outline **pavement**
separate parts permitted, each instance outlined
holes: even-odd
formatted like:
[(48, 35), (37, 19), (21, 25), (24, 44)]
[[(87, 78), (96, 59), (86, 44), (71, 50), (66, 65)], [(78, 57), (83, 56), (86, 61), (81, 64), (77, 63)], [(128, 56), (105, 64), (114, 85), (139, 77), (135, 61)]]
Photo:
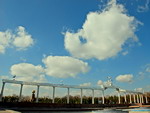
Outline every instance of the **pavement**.
[(13, 110), (0, 110), (0, 113), (20, 113), (22, 112), (18, 112)]

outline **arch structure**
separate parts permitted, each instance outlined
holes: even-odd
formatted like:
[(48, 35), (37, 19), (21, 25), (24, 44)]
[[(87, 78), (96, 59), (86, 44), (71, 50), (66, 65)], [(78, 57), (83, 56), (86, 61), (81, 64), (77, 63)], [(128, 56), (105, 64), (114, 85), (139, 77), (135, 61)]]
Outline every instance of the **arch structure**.
[[(69, 104), (69, 100), (70, 90), (71, 88), (76, 89), (80, 89), (80, 104), (82, 104), (82, 102), (83, 90), (87, 89), (92, 90), (92, 104), (94, 104), (94, 91), (97, 90), (101, 91), (102, 93), (102, 104), (105, 104), (105, 100), (104, 91), (109, 88), (112, 88), (117, 90), (118, 92), (118, 102), (120, 105), (120, 93), (124, 93), (125, 95), (124, 97), (126, 102), (127, 102), (126, 95), (126, 93), (129, 93), (130, 95), (130, 103), (132, 103), (131, 95), (132, 96), (133, 94), (134, 98), (134, 103), (144, 103), (143, 98), (143, 93), (134, 91), (132, 91), (121, 89), (118, 87), (114, 86), (110, 80), (108, 80), (107, 85), (103, 85), (103, 87), (89, 87), (74, 85), (69, 85), (59, 84), (43, 83), (32, 82), (20, 81), (15, 80), (3, 79), (2, 82), (2, 87), (0, 97), (0, 101), (2, 101), (3, 94), (5, 86), (6, 83), (17, 84), (21, 85), (20, 86), (19, 98), (19, 102), (21, 102), (23, 86), (26, 85), (37, 86), (36, 101), (38, 103), (40, 87), (42, 86), (46, 86), (51, 87), (53, 88), (52, 103), (55, 103), (55, 88), (66, 88), (67, 90), (67, 104)], [(147, 98), (147, 97), (145, 94), (146, 103), (148, 103)]]

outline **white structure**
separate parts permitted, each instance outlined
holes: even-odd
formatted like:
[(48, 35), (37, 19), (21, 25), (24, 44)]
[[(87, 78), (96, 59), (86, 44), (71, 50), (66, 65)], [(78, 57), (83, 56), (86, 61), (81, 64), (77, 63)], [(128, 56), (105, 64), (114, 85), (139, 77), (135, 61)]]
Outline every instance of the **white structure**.
[[(48, 86), (53, 88), (52, 103), (55, 103), (55, 88), (57, 87), (62, 88), (66, 88), (67, 90), (67, 104), (69, 104), (69, 100), (70, 88), (80, 89), (81, 91), (81, 97), (80, 104), (82, 104), (83, 90), (86, 89), (90, 89), (92, 92), (92, 104), (94, 104), (94, 100), (95, 96), (94, 95), (94, 91), (97, 90), (102, 91), (102, 104), (105, 104), (105, 100), (104, 91), (109, 88), (111, 88), (117, 90), (118, 94), (118, 101), (119, 105), (121, 102), (120, 97), (120, 93), (124, 93), (125, 102), (127, 102), (126, 95), (126, 93), (129, 93), (130, 97), (130, 103), (132, 103), (131, 93), (132, 94), (134, 94), (134, 103), (136, 102), (135, 95), (136, 93), (137, 97), (137, 103), (143, 103), (143, 96), (141, 92), (130, 91), (128, 90), (120, 89), (120, 88), (113, 85), (110, 77), (109, 77), (106, 85), (103, 85), (103, 88), (95, 87), (88, 87), (72, 85), (57, 84), (45, 83), (29, 82), (13, 80), (3, 79), (2, 82), (3, 82), (0, 96), (0, 101), (2, 101), (3, 94), (5, 86), (6, 83), (19, 84), (20, 84), (21, 88), (20, 86), (19, 101), (19, 102), (21, 101), (23, 86), (26, 85), (38, 86), (37, 87), (36, 102), (38, 102), (39, 96), (40, 87), (43, 86)], [(145, 96), (146, 102), (147, 103), (148, 103), (147, 96)], [(139, 97), (140, 94), (140, 99)]]
[(42, 86), (46, 86), (53, 87), (53, 94), (52, 103), (55, 103), (55, 88), (58, 87), (63, 88), (67, 88), (67, 102), (69, 105), (69, 100), (70, 88), (81, 89), (81, 99), (80, 103), (82, 104), (82, 100), (83, 92), (84, 89), (88, 89), (92, 90), (92, 104), (94, 104), (94, 90), (98, 90), (102, 91), (105, 89), (94, 87), (86, 87), (82, 86), (68, 85), (58, 84), (44, 83), (28, 82), (23, 81), (19, 81), (13, 80), (3, 79), (2, 81), (3, 83), (0, 97), (0, 101), (2, 101), (3, 94), (5, 86), (6, 83), (19, 84), (21, 85), (19, 97), (19, 101), (21, 101), (22, 92), (24, 84), (25, 85), (32, 85), (37, 86), (37, 89), (36, 102), (38, 102), (40, 87)]

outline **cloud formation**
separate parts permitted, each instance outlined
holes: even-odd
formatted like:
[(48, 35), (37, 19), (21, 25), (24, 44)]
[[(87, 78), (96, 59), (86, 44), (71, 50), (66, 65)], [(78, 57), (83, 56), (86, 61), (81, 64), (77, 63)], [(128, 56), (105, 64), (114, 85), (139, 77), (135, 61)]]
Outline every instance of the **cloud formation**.
[(116, 77), (116, 81), (121, 82), (128, 82), (128, 83), (132, 82), (133, 76), (132, 74), (127, 74), (123, 75), (120, 75)]
[(42, 60), (45, 65), (45, 71), (47, 75), (60, 78), (73, 77), (75, 77), (77, 74), (82, 73), (86, 73), (89, 69), (88, 63), (82, 61), (71, 57), (65, 56), (48, 56), (46, 57)]
[(144, 89), (142, 88), (136, 88), (135, 91), (142, 92), (143, 92)]
[(26, 32), (24, 27), (20, 26), (18, 26), (18, 27), (15, 33), (14, 34), (11, 30), (7, 30), (3, 32), (0, 31), (0, 54), (4, 54), (7, 47), (8, 48), (14, 47), (18, 50), (24, 50), (33, 45), (34, 43), (34, 41), (31, 35)]
[(10, 31), (8, 30), (4, 32), (0, 32), (0, 54), (4, 54), (5, 53), (5, 49), (10, 46), (10, 44), (12, 41), (12, 35)]
[(150, 72), (150, 64), (147, 64), (147, 66), (145, 70), (146, 72)]
[(112, 0), (112, 1), (108, 3), (107, 7), (101, 12), (91, 12), (88, 14), (86, 19), (81, 29), (80, 30), (79, 28), (77, 32), (72, 32), (68, 31), (64, 34), (65, 40), (65, 48), (70, 52), (72, 56), (79, 58), (89, 59), (92, 58), (96, 58), (100, 60), (103, 60), (115, 56), (120, 52), (123, 50), (123, 46), (128, 42), (138, 41), (138, 39), (135, 34), (136, 28), (139, 23), (135, 18), (135, 17), (127, 15), (123, 6), (123, 5), (116, 4), (116, 0)]
[(86, 83), (80, 84), (80, 86), (84, 86), (85, 87), (91, 86), (91, 82)]
[[(147, 12), (149, 9), (150, 0), (146, 0), (144, 5), (139, 5), (137, 9), (137, 11), (141, 13), (142, 12)], [(143, 3), (143, 0), (142, 1)]]
[(101, 80), (100, 79), (97, 83), (97, 85), (103, 85), (103, 81)]
[(19, 63), (21, 64), (16, 64), (12, 65), (10, 69), (10, 73), (13, 75), (14, 75), (18, 76), (16, 78), (16, 80), (27, 81), (38, 82), (36, 81), (40, 82), (44, 82), (46, 81), (44, 73), (44, 68), (40, 65), (35, 66), (35, 65), (27, 63)]
[(32, 45), (33, 45), (34, 42), (31, 35), (30, 35), (26, 32), (24, 27), (20, 26), (19, 26), (17, 30), (17, 33), (14, 39), (13, 44), (16, 48), (17, 47), (18, 50), (24, 50)]

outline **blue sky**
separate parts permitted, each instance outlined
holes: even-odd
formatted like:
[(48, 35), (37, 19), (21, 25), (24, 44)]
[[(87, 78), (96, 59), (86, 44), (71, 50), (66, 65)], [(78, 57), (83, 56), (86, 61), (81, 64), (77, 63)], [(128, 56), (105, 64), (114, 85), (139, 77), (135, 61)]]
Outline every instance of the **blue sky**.
[(100, 85), (107, 80), (107, 76), (111, 76), (115, 85), (117, 85), (125, 89), (129, 89), (133, 90), (136, 88), (142, 88), (147, 91), (149, 91), (150, 83), (149, 85), (150, 75), (150, 54), (149, 50), (150, 46), (149, 32), (150, 26), (150, 12), (149, 8), (150, 4), (150, 0), (117, 0), (115, 4), (115, 0), (43, 0), (0, 0), (0, 73), (1, 79), (4, 78), (12, 79), (12, 75), (17, 75), (16, 80), (22, 80), (42, 82), (60, 83), (61, 79), (65, 84), (95, 86), (97, 85), (98, 80)]

